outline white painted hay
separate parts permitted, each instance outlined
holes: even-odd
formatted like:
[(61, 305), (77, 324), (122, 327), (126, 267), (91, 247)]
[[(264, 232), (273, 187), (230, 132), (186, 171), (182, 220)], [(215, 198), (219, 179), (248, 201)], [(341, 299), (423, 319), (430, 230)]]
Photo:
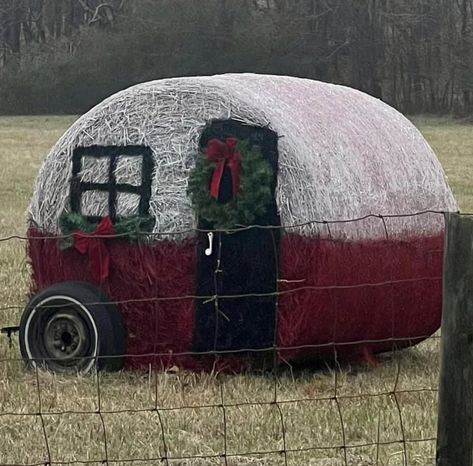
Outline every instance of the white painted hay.
[[(94, 108), (72, 125), (51, 151), (39, 174), (29, 213), (29, 221), (51, 234), (60, 233), (58, 221), (61, 213), (68, 210), (72, 151), (76, 146), (142, 144), (151, 147), (155, 161), (150, 212), (156, 219), (155, 232), (175, 232), (195, 229), (196, 217), (186, 193), (188, 176), (195, 163), (200, 135), (210, 120), (232, 118), (250, 124), (268, 126), (279, 134), (279, 167), (277, 199), (283, 227), (315, 220), (335, 220), (356, 218), (371, 214), (396, 215), (429, 210), (456, 211), (457, 206), (436, 156), (417, 129), (398, 112), (378, 100), (350, 88), (298, 78), (247, 74), (230, 74), (210, 77), (175, 78), (141, 84), (116, 94)], [(389, 235), (424, 235), (438, 233), (443, 225), (441, 215), (425, 215), (413, 218), (387, 221)], [(352, 239), (385, 237), (384, 224), (377, 218), (361, 222), (332, 226), (330, 233), (333, 237)], [(139, 180), (138, 170), (131, 162), (120, 166), (119, 174), (130, 182)], [(297, 229), (299, 233), (324, 236), (329, 234), (325, 225), (311, 224)], [(118, 212), (131, 212), (136, 200), (125, 197)], [(103, 214), (103, 204), (93, 200), (88, 207), (89, 213)], [(86, 177), (103, 174), (105, 169), (90, 167), (83, 172)]]

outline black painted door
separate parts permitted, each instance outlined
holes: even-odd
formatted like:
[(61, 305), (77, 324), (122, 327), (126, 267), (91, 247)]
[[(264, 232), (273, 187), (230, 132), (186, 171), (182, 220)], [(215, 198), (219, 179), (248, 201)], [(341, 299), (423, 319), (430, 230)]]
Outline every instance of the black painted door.
[[(271, 348), (274, 343), (276, 327), (276, 301), (279, 251), (280, 221), (274, 196), (276, 186), (278, 161), (277, 146), (277, 134), (265, 128), (247, 126), (235, 121), (214, 121), (205, 131), (201, 139), (201, 147), (205, 148), (210, 139), (215, 138), (223, 141), (229, 137), (248, 140), (259, 146), (264, 156), (270, 163), (274, 174), (272, 186), (273, 200), (266, 213), (255, 220), (254, 224), (265, 228), (254, 227), (231, 233), (211, 232), (212, 240), (212, 254), (205, 254), (210, 245), (208, 232), (199, 232), (198, 249), (197, 296), (213, 296), (214, 299), (197, 299), (196, 320), (194, 350), (200, 352)], [(219, 202), (227, 202), (231, 196), (231, 172), (225, 169), (219, 196)], [(212, 230), (213, 225), (200, 218), (199, 229)]]

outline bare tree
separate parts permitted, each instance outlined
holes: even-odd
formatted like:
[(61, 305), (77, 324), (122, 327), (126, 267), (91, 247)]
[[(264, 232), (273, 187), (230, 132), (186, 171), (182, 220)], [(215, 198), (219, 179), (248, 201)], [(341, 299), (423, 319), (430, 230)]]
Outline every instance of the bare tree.
[[(132, 82), (152, 77), (232, 71), (256, 71), (303, 76), (352, 86), (384, 100), (405, 112), (453, 112), (468, 114), (473, 111), (473, 0), (198, 0), (52, 0), (0, 0), (0, 71), (20, 66), (26, 69), (32, 65), (32, 54), (37, 53), (48, 63), (60, 62), (63, 57), (78, 53), (84, 61), (88, 55), (104, 54), (93, 62), (104, 79), (113, 80), (110, 49), (134, 65)], [(104, 40), (122, 45), (102, 50), (101, 44)], [(110, 69), (100, 70), (106, 61)], [(78, 66), (69, 60), (69, 66)]]

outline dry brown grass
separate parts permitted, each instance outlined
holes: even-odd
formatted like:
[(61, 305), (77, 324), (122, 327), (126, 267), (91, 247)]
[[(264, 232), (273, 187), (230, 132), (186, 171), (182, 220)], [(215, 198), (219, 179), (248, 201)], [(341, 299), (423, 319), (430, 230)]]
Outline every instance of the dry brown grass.
[[(415, 348), (387, 356), (376, 369), (327, 367), (323, 369), (284, 370), (277, 382), (269, 375), (250, 374), (234, 376), (176, 373), (128, 373), (83, 377), (67, 377), (27, 371), (21, 362), (16, 341), (10, 349), (6, 338), (0, 338), (0, 464), (28, 464), (48, 461), (45, 437), (47, 437), (52, 462), (95, 461), (98, 465), (107, 456), (114, 464), (167, 464), (145, 458), (159, 458), (164, 452), (162, 428), (170, 457), (218, 455), (224, 452), (225, 440), (229, 457), (226, 464), (223, 458), (169, 461), (173, 465), (285, 465), (284, 454), (259, 455), (254, 452), (283, 450), (282, 412), (284, 423), (288, 466), (344, 465), (344, 451), (338, 447), (345, 441), (350, 447), (346, 451), (349, 466), (403, 465), (406, 450), (408, 465), (434, 465), (435, 441), (413, 441), (434, 438), (436, 433), (436, 391), (439, 354), (439, 338), (433, 338)], [(72, 121), (74, 117), (0, 117), (0, 236), (24, 232), (24, 212), (30, 197), (35, 176), (42, 160), (50, 147)], [(417, 123), (440, 157), (463, 210), (473, 212), (473, 167), (471, 127), (437, 119), (416, 119)], [(0, 243), (0, 307), (22, 305), (28, 288), (28, 270), (25, 263), (24, 244), (19, 240)], [(17, 323), (21, 310), (0, 311), (0, 326)], [(273, 404), (245, 404), (273, 401), (275, 384), (281, 411)], [(301, 451), (305, 448), (334, 446), (334, 449)], [(224, 430), (224, 411), (220, 406), (222, 395), (226, 405)], [(379, 395), (368, 397), (346, 397), (361, 394)], [(333, 398), (336, 381), (338, 404)], [(399, 441), (404, 438), (408, 441), (405, 448)], [(100, 407), (98, 403), (98, 386), (100, 390)], [(104, 426), (107, 440), (105, 452)], [(143, 459), (131, 463), (129, 459)], [(382, 445), (362, 446), (374, 443)]]

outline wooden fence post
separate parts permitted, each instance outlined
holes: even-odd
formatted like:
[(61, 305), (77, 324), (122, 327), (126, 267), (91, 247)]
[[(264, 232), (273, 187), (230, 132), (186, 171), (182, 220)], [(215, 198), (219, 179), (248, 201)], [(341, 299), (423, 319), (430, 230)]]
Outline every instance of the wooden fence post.
[(446, 232), (444, 266), (443, 307), (441, 346), (441, 366), (439, 390), (438, 435), (437, 442), (437, 466), (472, 466), (473, 438), (473, 218), (449, 213), (445, 215), (446, 223)]

